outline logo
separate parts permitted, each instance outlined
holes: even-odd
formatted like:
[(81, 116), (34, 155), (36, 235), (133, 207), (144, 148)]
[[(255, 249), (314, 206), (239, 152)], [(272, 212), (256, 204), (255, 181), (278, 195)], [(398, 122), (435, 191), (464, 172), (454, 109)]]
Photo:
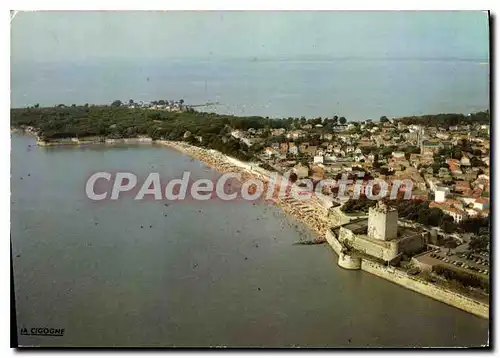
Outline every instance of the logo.
[(59, 337), (64, 335), (65, 328), (58, 328), (38, 327), (30, 328), (30, 329), (23, 327), (20, 332), (20, 335), (29, 336), (44, 336)]
[[(412, 198), (412, 192), (413, 182), (408, 179), (388, 182), (378, 179), (365, 180), (362, 172), (357, 175), (361, 177), (356, 181), (344, 173), (339, 180), (328, 179), (316, 181), (309, 179), (301, 179), (291, 180), (291, 173), (280, 174), (274, 173), (264, 179), (254, 177), (243, 180), (241, 173), (225, 173), (216, 180), (206, 179), (190, 180), (191, 173), (186, 171), (181, 178), (170, 180), (162, 180), (159, 173), (150, 173), (147, 178), (142, 181), (134, 173), (124, 172), (111, 173), (107, 172), (98, 172), (91, 175), (86, 182), (85, 191), (88, 198), (94, 201), (109, 200), (117, 200), (124, 195), (132, 195), (135, 200), (143, 200), (149, 198), (156, 200), (182, 200), (191, 199), (203, 201), (217, 199), (223, 201), (242, 199), (250, 201), (261, 199), (267, 200), (290, 197), (297, 200), (307, 200), (315, 196), (322, 198), (359, 199), (361, 194), (365, 195), (369, 200), (381, 200), (389, 194), (390, 199), (397, 199), (399, 194), (404, 194), (404, 199), (408, 200)], [(241, 184), (239, 192), (235, 192), (231, 184), (234, 179)]]

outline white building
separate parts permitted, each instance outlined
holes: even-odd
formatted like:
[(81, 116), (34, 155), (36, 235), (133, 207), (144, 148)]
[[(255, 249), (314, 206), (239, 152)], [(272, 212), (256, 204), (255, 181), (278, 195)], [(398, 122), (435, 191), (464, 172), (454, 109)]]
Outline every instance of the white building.
[(471, 163), (469, 158), (465, 156), (463, 156), (460, 161), (460, 164), (463, 166), (471, 166)]
[(462, 221), (467, 218), (467, 214), (466, 211), (451, 207), (452, 208), (443, 209), (443, 212), (453, 217), (454, 221), (458, 223)]
[(314, 164), (323, 164), (324, 162), (324, 157), (321, 155), (316, 155), (318, 156), (314, 156), (313, 161)]
[(405, 153), (403, 152), (392, 152), (392, 157), (395, 159), (404, 159), (405, 157)]
[(434, 192), (435, 197), (434, 201), (437, 202), (444, 202), (446, 201), (446, 197), (450, 192), (449, 188), (445, 187), (437, 187), (435, 191)]

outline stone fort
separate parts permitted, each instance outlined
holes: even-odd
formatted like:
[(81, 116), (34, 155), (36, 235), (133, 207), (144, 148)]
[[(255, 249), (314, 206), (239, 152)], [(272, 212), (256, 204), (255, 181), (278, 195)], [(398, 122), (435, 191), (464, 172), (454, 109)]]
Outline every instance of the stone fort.
[(343, 246), (354, 250), (359, 253), (387, 262), (398, 262), (403, 254), (410, 254), (420, 250), (427, 244), (427, 234), (419, 230), (398, 225), (398, 214), (397, 209), (388, 206), (382, 202), (378, 202), (376, 206), (369, 209), (369, 214), (368, 218), (357, 219), (333, 229), (332, 231), (339, 243)]

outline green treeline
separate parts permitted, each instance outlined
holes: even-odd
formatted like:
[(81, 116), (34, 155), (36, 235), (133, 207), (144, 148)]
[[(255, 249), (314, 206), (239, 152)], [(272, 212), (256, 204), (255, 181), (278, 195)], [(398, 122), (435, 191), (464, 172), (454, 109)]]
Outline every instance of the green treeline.
[[(233, 155), (241, 159), (248, 159), (270, 140), (277, 141), (285, 140), (284, 136), (270, 138), (270, 129), (283, 128), (287, 130), (300, 128), (306, 124), (323, 124), (323, 128), (314, 128), (312, 132), (330, 132), (334, 125), (347, 123), (346, 117), (340, 117), (306, 119), (305, 117), (295, 118), (290, 117), (281, 119), (255, 116), (238, 116), (201, 112), (188, 108), (184, 111), (171, 111), (136, 108), (129, 108), (125, 106), (104, 106), (88, 105), (78, 106), (74, 104), (70, 106), (60, 105), (52, 107), (41, 107), (37, 105), (26, 108), (11, 109), (11, 126), (16, 128), (31, 126), (37, 130), (42, 140), (51, 140), (70, 137), (81, 138), (98, 136), (112, 139), (131, 138), (143, 135), (156, 139), (177, 140), (185, 140), (200, 146), (213, 148), (229, 155)], [(489, 112), (485, 111), (466, 116), (459, 114), (442, 114), (398, 119), (404, 122), (419, 123), (429, 125), (447, 126), (466, 123), (489, 123)], [(251, 128), (256, 130), (263, 129), (262, 139), (268, 139), (259, 145), (249, 147), (229, 134), (233, 129), (246, 130)]]
[(132, 109), (124, 107), (106, 106), (87, 106), (81, 106), (40, 108), (36, 107), (20, 109), (11, 109), (11, 127), (23, 127), (30, 126), (37, 129), (42, 140), (51, 140), (70, 137), (80, 138), (98, 136), (112, 139), (133, 138), (142, 135), (148, 136), (154, 139), (179, 140), (185, 140), (200, 146), (212, 148), (241, 159), (248, 159), (253, 155), (252, 150), (243, 143), (229, 135), (232, 129), (246, 130), (251, 129), (289, 127), (291, 122), (259, 117), (240, 117), (210, 113), (197, 112), (193, 110), (174, 112), (159, 110)]
[(258, 129), (263, 128), (290, 128), (291, 120), (272, 119), (259, 117), (240, 117), (212, 113), (198, 112), (192, 110), (175, 112), (148, 109), (106, 106), (76, 106), (74, 107), (58, 107), (11, 109), (11, 123), (12, 127), (31, 126), (39, 129), (41, 136), (47, 139), (53, 139), (67, 137), (103, 136), (111, 138), (129, 138), (141, 135), (149, 135), (155, 138), (180, 139), (187, 130), (196, 136), (200, 136), (212, 134), (219, 135), (228, 126), (234, 129), (246, 130), (250, 128)]
[(490, 124), (490, 114), (488, 110), (467, 115), (461, 114), (439, 114), (433, 115), (411, 116), (399, 118), (398, 121), (408, 125), (412, 124), (417, 125), (437, 127), (441, 127), (447, 129), (451, 126), (479, 124)]
[(489, 293), (490, 287), (488, 278), (481, 278), (476, 275), (472, 275), (466, 272), (461, 272), (456, 270), (452, 270), (442, 265), (437, 265), (433, 268), (433, 272), (460, 286), (465, 287), (470, 287), (479, 288), (484, 290)]

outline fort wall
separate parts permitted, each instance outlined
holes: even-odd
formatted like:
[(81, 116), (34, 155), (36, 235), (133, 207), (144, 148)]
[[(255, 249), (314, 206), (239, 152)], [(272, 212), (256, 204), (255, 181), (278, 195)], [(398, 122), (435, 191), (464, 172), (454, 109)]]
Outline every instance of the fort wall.
[(361, 269), (367, 272), (397, 284), (406, 288), (425, 295), (431, 298), (484, 318), (489, 318), (489, 304), (480, 302), (435, 284), (423, 280), (416, 277), (407, 275), (404, 271), (391, 267), (387, 267), (378, 263), (368, 260), (362, 258), (361, 265)]
[(338, 265), (345, 269), (360, 269), (374, 275), (414, 291), (425, 295), (431, 298), (473, 314), (483, 318), (489, 319), (489, 304), (478, 301), (443, 287), (424, 280), (414, 276), (409, 276), (405, 271), (392, 267), (383, 265), (368, 259), (346, 254), (343, 251), (344, 247), (331, 231), (327, 229), (326, 237), (327, 241), (338, 256)]

